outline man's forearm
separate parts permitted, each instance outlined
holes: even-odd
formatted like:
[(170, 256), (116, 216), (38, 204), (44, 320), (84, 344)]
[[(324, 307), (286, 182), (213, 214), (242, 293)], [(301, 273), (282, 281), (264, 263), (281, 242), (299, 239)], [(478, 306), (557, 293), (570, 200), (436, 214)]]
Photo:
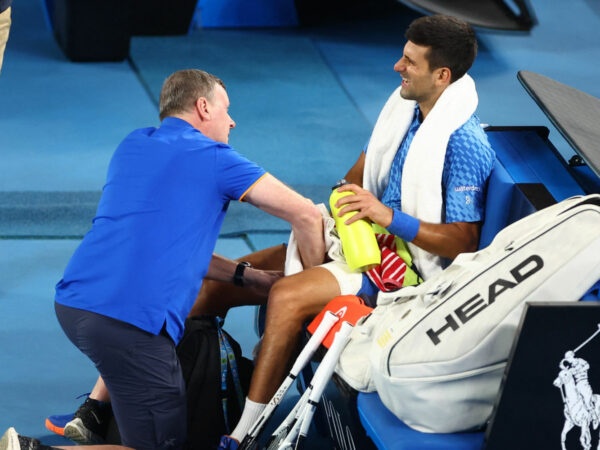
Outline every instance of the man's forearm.
[(233, 278), (238, 262), (213, 253), (212, 258), (207, 271), (206, 278), (217, 281), (229, 282), (233, 280)]
[(304, 267), (308, 268), (323, 262), (325, 257), (325, 245), (323, 231), (323, 218), (319, 209), (310, 199), (306, 198), (294, 191), (272, 176), (266, 175), (248, 193), (245, 199), (266, 212), (287, 221), (294, 232)]
[(309, 268), (323, 263), (325, 258), (325, 246), (323, 228), (323, 220), (321, 215), (317, 218), (309, 219), (310, 223), (305, 223), (300, 226), (292, 225), (292, 229), (296, 238), (298, 248), (304, 269)]
[(432, 224), (421, 221), (418, 232), (412, 243), (429, 252), (446, 258), (453, 259), (460, 253), (471, 252), (476, 251), (479, 239), (479, 223), (458, 222), (447, 224)]

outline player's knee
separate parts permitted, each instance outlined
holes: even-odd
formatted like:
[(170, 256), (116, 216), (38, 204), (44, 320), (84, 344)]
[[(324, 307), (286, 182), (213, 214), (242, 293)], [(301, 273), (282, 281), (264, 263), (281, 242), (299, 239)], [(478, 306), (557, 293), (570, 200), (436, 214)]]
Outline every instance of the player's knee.
[(271, 289), (268, 302), (268, 309), (271, 310), (284, 320), (292, 321), (302, 323), (305, 308), (304, 305), (305, 301), (299, 289), (296, 288), (284, 278), (275, 283)]

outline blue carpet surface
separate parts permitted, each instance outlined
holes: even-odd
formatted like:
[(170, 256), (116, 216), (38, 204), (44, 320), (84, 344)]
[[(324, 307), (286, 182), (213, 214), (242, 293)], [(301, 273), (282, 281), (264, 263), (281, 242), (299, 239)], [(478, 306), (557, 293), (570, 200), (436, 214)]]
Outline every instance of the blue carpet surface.
[[(13, 24), (0, 79), (0, 351), (0, 430), (12, 425), (24, 433), (43, 438), (48, 444), (65, 442), (47, 433), (42, 423), (47, 415), (72, 411), (80, 402), (75, 396), (89, 391), (96, 375), (92, 365), (74, 349), (59, 329), (52, 308), (53, 288), (75, 246), (90, 224), (111, 153), (124, 135), (134, 128), (157, 124), (157, 95), (165, 75), (175, 70), (193, 66), (213, 72), (225, 80), (231, 100), (231, 113), (237, 124), (230, 140), (241, 152), (265, 166), (269, 171), (316, 201), (327, 199), (329, 188), (354, 163), (387, 96), (399, 84), (399, 76), (392, 69), (403, 47), (403, 29), (416, 14), (403, 6), (386, 15), (355, 21), (339, 20), (308, 28), (261, 30), (197, 30), (184, 37), (133, 37), (130, 60), (118, 63), (71, 63), (61, 53), (45, 20), (42, 0), (17, 0), (13, 8)], [(483, 122), (498, 125), (547, 125), (551, 131), (551, 139), (566, 157), (572, 152), (516, 80), (517, 70), (532, 70), (599, 97), (597, 62), (600, 58), (600, 9), (597, 0), (531, 0), (539, 23), (530, 33), (504, 33), (479, 30), (480, 54), (471, 73), (477, 82), (480, 98), (479, 114)], [(216, 251), (231, 257), (286, 241), (288, 225), (247, 206), (233, 203)], [(256, 341), (251, 308), (232, 312), (226, 326), (248, 354)]]
[(368, 137), (370, 126), (356, 108), (309, 38), (302, 33), (292, 30), (256, 30), (251, 32), (239, 30), (199, 30), (186, 37), (154, 38), (134, 38), (132, 45), (132, 59), (141, 77), (150, 88), (153, 97), (157, 99), (163, 79), (174, 70), (190, 67), (200, 67), (222, 78), (227, 86), (231, 103), (230, 112), (237, 125), (230, 135), (230, 143), (242, 153), (262, 165), (278, 177), (307, 195), (316, 195), (315, 187), (328, 189), (356, 159), (360, 147)]

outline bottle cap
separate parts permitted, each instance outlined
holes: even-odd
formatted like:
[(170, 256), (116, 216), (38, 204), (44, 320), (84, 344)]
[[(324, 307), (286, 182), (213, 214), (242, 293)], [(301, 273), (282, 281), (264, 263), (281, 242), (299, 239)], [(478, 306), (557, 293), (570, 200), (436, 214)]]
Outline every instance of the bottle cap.
[(338, 180), (336, 184), (332, 187), (332, 190), (334, 190), (344, 185), (349, 183), (343, 178), (339, 180)]

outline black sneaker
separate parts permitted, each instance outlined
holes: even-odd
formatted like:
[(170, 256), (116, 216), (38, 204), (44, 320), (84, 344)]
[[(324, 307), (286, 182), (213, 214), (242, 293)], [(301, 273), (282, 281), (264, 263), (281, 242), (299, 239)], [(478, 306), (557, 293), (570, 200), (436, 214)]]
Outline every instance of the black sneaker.
[(43, 445), (36, 439), (19, 435), (14, 428), (10, 427), (0, 439), (0, 450), (53, 450), (54, 448)]
[(112, 417), (112, 409), (109, 403), (87, 398), (75, 413), (74, 418), (64, 426), (64, 436), (69, 439), (81, 445), (101, 444), (105, 443), (109, 424)]

